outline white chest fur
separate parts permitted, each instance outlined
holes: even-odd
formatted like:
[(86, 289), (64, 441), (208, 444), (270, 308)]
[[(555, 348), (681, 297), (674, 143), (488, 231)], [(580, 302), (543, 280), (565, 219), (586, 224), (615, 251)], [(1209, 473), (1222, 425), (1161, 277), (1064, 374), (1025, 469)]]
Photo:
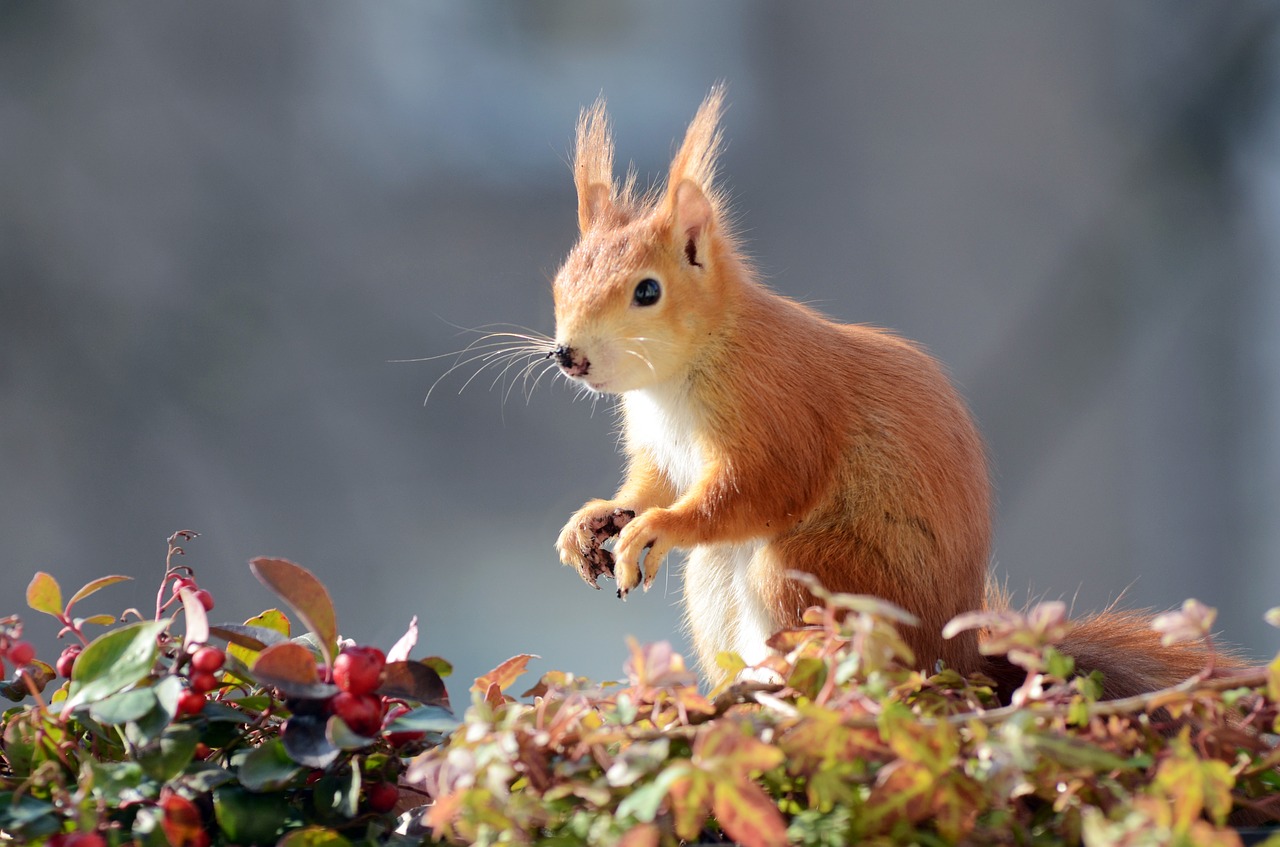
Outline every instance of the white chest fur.
[(697, 437), (697, 415), (684, 392), (652, 389), (644, 389), (624, 393), (623, 398), (625, 421), (625, 436), (632, 449), (642, 449), (649, 453), (662, 471), (672, 482), (677, 491), (682, 493), (690, 488), (702, 474), (706, 459)]

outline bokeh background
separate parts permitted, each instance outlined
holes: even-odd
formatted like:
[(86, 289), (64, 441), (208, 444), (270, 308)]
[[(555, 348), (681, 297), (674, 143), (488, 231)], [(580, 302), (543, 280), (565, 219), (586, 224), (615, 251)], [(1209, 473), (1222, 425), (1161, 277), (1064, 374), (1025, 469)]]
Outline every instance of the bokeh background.
[[(605, 93), (617, 125), (620, 158), (656, 178), (712, 82), (729, 81), (725, 174), (752, 249), (772, 286), (844, 320), (886, 325), (924, 343), (950, 366), (988, 438), (1000, 500), (995, 569), (1021, 597), (1069, 598), (1082, 611), (1113, 601), (1163, 609), (1191, 595), (1219, 608), (1223, 633), (1257, 657), (1273, 655), (1280, 638), (1260, 617), (1280, 600), (1280, 18), (1271, 2), (874, 3), (655, 2), (334, 2), (84, 3), (4, 1), (0, 9), (0, 612), (20, 612), (32, 571), (49, 570), (69, 589), (106, 572), (139, 578), (86, 601), (85, 612), (151, 607), (169, 533), (199, 529), (185, 560), (216, 597), (215, 620), (243, 620), (275, 602), (245, 566), (251, 555), (285, 555), (313, 569), (333, 591), (343, 633), (387, 648), (417, 614), (423, 647), (456, 663), (455, 699), (473, 676), (520, 651), (542, 655), (534, 671), (555, 667), (602, 678), (620, 675), (627, 635), (680, 644), (678, 567), (625, 605), (559, 566), (551, 545), (563, 521), (587, 497), (611, 494), (619, 472), (611, 412), (545, 381), (530, 398), (454, 373), (422, 404), (448, 360), (396, 363), (458, 350), (474, 337), (457, 331), (503, 321), (552, 331), (549, 279), (575, 237), (575, 202), (566, 158), (578, 109)], [(54, 656), (52, 620), (29, 624), (43, 656)]]

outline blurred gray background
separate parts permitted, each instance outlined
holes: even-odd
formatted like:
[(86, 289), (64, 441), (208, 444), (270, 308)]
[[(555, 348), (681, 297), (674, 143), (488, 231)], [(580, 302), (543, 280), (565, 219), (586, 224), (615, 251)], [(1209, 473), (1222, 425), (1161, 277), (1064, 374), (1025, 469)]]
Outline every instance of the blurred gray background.
[[(241, 620), (275, 603), (245, 566), (251, 555), (287, 556), (314, 570), (333, 591), (343, 633), (387, 648), (416, 614), (423, 625), (420, 651), (453, 659), (455, 700), (474, 676), (518, 651), (544, 656), (535, 666), (609, 678), (620, 674), (627, 635), (679, 643), (678, 568), (626, 604), (585, 587), (551, 550), (560, 525), (587, 497), (610, 495), (619, 473), (611, 413), (545, 381), (529, 400), (454, 373), (422, 404), (448, 362), (393, 363), (458, 350), (473, 338), (456, 330), (504, 321), (552, 331), (549, 279), (576, 235), (575, 199), (566, 162), (578, 109), (604, 92), (616, 121), (620, 159), (657, 178), (702, 97), (717, 78), (730, 83), (724, 171), (752, 249), (772, 286), (842, 319), (888, 326), (924, 343), (950, 366), (988, 438), (999, 495), (996, 570), (1020, 596), (1072, 598), (1080, 611), (1110, 602), (1166, 608), (1192, 595), (1221, 609), (1221, 629), (1258, 658), (1274, 654), (1280, 638), (1260, 617), (1280, 600), (1280, 60), (1276, 5), (1244, 2), (926, 3), (379, 2), (5, 3), (0, 14), (0, 613), (19, 612), (32, 571), (49, 570), (69, 589), (106, 572), (139, 577), (85, 602), (84, 612), (150, 606), (171, 531), (200, 530), (185, 560), (217, 598), (215, 620)], [(54, 626), (48, 618), (29, 625), (43, 656), (52, 657)]]

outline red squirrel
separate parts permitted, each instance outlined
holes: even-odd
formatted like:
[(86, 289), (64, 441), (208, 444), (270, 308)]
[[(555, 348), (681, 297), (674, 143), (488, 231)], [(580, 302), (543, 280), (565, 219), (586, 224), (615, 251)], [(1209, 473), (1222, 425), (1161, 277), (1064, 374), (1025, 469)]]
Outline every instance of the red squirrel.
[[(940, 661), (964, 674), (982, 671), (1015, 685), (1023, 673), (979, 653), (979, 633), (970, 630), (948, 640), (941, 633), (949, 619), (987, 605), (992, 499), (985, 449), (972, 415), (937, 361), (911, 341), (869, 326), (839, 324), (763, 286), (733, 231), (724, 192), (715, 182), (724, 90), (717, 85), (701, 105), (671, 163), (666, 184), (641, 194), (632, 169), (620, 183), (613, 175), (614, 144), (602, 99), (579, 117), (573, 165), (581, 237), (554, 278), (556, 336), (551, 354), (565, 375), (594, 392), (621, 396), (627, 476), (612, 499), (590, 501), (571, 517), (555, 544), (561, 558), (593, 586), (601, 574), (615, 576), (620, 597), (651, 583), (674, 548), (688, 551), (683, 590), (687, 622), (703, 673), (718, 679), (717, 654), (732, 649), (753, 665), (765, 659), (770, 634), (797, 624), (814, 598), (786, 572), (807, 571), (832, 591), (877, 595), (916, 615), (921, 625), (902, 630), (920, 668), (931, 669)], [(1164, 648), (1143, 614), (1111, 611), (1080, 620), (1062, 647), (1083, 670), (1103, 670), (1105, 695), (1117, 697), (1174, 684), (1204, 668), (1209, 656), (1199, 645)], [(599, 543), (616, 534), (612, 557)]]

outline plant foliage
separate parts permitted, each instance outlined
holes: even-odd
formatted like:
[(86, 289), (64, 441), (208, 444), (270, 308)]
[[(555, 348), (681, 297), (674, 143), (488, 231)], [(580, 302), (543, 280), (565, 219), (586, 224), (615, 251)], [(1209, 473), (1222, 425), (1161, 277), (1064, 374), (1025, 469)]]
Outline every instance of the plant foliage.
[[(80, 846), (279, 844), (294, 847), (364, 844), (617, 844), (626, 847), (729, 842), (755, 847), (862, 844), (1233, 845), (1242, 843), (1237, 826), (1280, 815), (1280, 656), (1271, 665), (1225, 677), (1203, 673), (1174, 688), (1120, 701), (1099, 701), (1099, 679), (1075, 675), (1072, 661), (1054, 647), (1072, 627), (1061, 604), (1045, 603), (1023, 613), (962, 615), (950, 628), (983, 627), (987, 645), (1027, 672), (1011, 707), (998, 704), (991, 679), (917, 671), (895, 627), (911, 621), (905, 613), (874, 598), (835, 594), (807, 585), (824, 604), (807, 611), (802, 627), (773, 636), (774, 656), (761, 668), (747, 668), (737, 655), (720, 657), (731, 683), (707, 692), (668, 644), (631, 644), (624, 680), (598, 683), (555, 670), (515, 697), (531, 656), (519, 654), (475, 680), (464, 717), (454, 718), (442, 678), (450, 666), (437, 657), (414, 660), (416, 624), (387, 653), (341, 640), (330, 595), (312, 573), (284, 559), (255, 559), (250, 568), (284, 603), (241, 624), (210, 624), (212, 601), (187, 567), (174, 564), (191, 532), (173, 536), (153, 614), (75, 616), (73, 607), (125, 576), (96, 579), (65, 600), (54, 577), (37, 573), (26, 594), (30, 609), (57, 617), (70, 644), (53, 667), (35, 658), (17, 617), (0, 619), (0, 656), (18, 666), (2, 692), (17, 704), (3, 714), (0, 769), (0, 840)], [(1192, 601), (1155, 622), (1169, 641), (1207, 637), (1214, 611)]]

